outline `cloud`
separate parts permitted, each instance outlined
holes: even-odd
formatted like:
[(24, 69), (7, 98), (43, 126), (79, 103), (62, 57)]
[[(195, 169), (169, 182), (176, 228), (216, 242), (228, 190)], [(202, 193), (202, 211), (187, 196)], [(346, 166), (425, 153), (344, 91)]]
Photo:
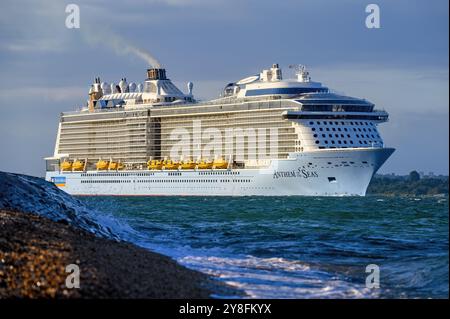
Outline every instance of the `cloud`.
[[(41, 86), (35, 87), (11, 88), (8, 89), (0, 90), (0, 94), (1, 100), (15, 101), (19, 100), (23, 101), (26, 100), (30, 101), (37, 100), (41, 101), (60, 102), (78, 100), (81, 102), (87, 98), (88, 90), (89, 88), (84, 87), (70, 86), (63, 87)], [(35, 106), (29, 105), (33, 107)]]
[(8, 43), (4, 43), (0, 44), (0, 50), (4, 51), (8, 51), (14, 53), (22, 53), (45, 52), (61, 52), (65, 51), (65, 48), (59, 40), (53, 39), (42, 38), (38, 39), (34, 38), (33, 39), (21, 40), (16, 40)]

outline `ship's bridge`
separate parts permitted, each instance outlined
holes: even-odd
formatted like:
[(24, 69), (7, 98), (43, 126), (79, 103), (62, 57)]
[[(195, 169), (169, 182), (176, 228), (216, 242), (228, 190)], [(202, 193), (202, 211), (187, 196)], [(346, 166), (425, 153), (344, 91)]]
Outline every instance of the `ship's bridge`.
[(311, 93), (303, 95), (296, 100), (296, 102), (301, 103), (301, 111), (328, 112), (336, 111), (349, 112), (373, 112), (374, 104), (364, 99), (356, 98), (348, 96), (341, 95), (329, 92), (324, 93)]
[(374, 110), (374, 104), (364, 99), (356, 98), (328, 92), (324, 93), (309, 93), (293, 100), (300, 105), (298, 110), (290, 110), (284, 113), (283, 117), (290, 120), (299, 119), (349, 119), (372, 120), (378, 122), (384, 122), (388, 120), (388, 113), (382, 110)]

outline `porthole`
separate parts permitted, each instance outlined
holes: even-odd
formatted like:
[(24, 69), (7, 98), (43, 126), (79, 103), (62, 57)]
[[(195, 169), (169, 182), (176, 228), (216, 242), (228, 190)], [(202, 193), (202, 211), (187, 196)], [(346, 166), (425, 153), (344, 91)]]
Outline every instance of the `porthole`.
[(315, 144), (319, 144), (319, 141), (317, 140), (316, 139)]

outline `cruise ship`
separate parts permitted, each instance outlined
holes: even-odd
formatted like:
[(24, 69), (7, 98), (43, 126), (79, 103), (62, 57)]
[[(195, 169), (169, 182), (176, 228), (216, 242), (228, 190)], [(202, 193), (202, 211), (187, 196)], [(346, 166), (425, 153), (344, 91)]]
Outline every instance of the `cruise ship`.
[(53, 156), (46, 158), (46, 179), (69, 194), (83, 196), (190, 196), (364, 196), (372, 177), (395, 150), (385, 146), (377, 127), (388, 120), (388, 112), (374, 108), (374, 104), (364, 99), (339, 94), (318, 82), (312, 81), (308, 71), (301, 65), (290, 66), (293, 70), (292, 79), (284, 79), (278, 63), (260, 73), (227, 84), (219, 98), (207, 101), (195, 100), (193, 93), (193, 85), (190, 81), (184, 94), (168, 77), (164, 68), (149, 68), (144, 83), (130, 83), (124, 78), (116, 84), (103, 82), (97, 77), (91, 85), (86, 104), (75, 111), (61, 113)]

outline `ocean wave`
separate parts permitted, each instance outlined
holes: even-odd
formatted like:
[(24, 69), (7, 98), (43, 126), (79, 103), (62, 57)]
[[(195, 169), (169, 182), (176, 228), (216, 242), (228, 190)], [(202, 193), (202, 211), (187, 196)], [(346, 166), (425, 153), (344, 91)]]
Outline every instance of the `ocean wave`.
[(120, 236), (132, 230), (131, 228), (119, 221), (111, 215), (101, 214), (84, 205), (81, 201), (60, 190), (54, 185), (40, 178), (17, 174), (0, 172), (0, 209), (5, 209), (17, 211), (34, 213), (41, 216), (48, 218), (54, 221), (64, 221), (74, 226), (95, 234), (99, 236), (116, 240), (126, 240)]
[[(324, 271), (311, 265), (299, 261), (282, 258), (260, 258), (253, 256), (231, 257), (205, 256), (186, 256), (178, 260), (181, 264), (219, 278), (229, 285), (245, 291), (249, 298), (371, 298), (379, 297), (379, 292), (375, 290), (366, 288), (363, 283), (354, 283), (329, 272)], [(218, 296), (220, 298), (226, 298), (229, 296)]]

